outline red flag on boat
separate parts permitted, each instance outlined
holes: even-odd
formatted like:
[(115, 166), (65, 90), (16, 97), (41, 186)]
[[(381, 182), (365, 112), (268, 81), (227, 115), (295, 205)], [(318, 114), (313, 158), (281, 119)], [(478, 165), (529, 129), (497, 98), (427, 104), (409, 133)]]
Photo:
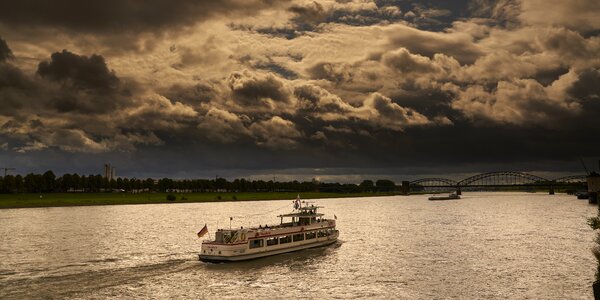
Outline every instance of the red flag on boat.
[(206, 234), (207, 233), (208, 233), (207, 225), (205, 223), (205, 226), (199, 231), (197, 235), (198, 235), (199, 239), (200, 238)]

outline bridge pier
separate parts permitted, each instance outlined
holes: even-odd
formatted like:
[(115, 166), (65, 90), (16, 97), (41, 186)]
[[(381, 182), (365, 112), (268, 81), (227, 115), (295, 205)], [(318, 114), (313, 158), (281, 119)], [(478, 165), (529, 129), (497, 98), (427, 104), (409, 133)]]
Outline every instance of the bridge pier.
[(405, 195), (409, 195), (410, 193), (410, 182), (408, 181), (402, 181), (401, 192), (401, 193)]
[(549, 193), (549, 195), (554, 195), (555, 193), (554, 186), (550, 186)]

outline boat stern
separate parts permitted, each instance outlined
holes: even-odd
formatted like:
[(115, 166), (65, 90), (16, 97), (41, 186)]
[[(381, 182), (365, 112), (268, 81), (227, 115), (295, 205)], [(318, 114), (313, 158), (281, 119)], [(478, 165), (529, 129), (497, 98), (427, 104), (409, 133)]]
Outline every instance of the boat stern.
[(244, 255), (247, 249), (247, 244), (246, 242), (231, 244), (220, 244), (213, 241), (206, 241), (202, 243), (201, 250), (199, 254), (199, 260), (203, 261), (212, 262), (230, 261), (239, 256)]

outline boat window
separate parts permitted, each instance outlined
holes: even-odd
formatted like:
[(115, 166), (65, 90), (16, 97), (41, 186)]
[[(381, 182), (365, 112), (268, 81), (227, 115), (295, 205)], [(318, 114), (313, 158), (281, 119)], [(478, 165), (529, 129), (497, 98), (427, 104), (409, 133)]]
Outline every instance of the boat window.
[(223, 233), (222, 231), (218, 231), (217, 233), (216, 231), (215, 237), (215, 241), (218, 243), (222, 243), (224, 242)]
[(292, 241), (292, 236), (282, 236), (279, 238), (279, 242), (280, 244), (289, 243)]
[(316, 232), (309, 232), (305, 235), (306, 237), (305, 238), (306, 240), (311, 239), (317, 238), (316, 237)]
[(278, 244), (278, 238), (276, 237), (272, 237), (274, 238), (270, 238), (266, 239), (267, 243), (266, 241), (267, 246), (279, 245)]
[(326, 231), (322, 230), (320, 230), (317, 235), (319, 236), (317, 237), (325, 237), (326, 235)]
[(249, 242), (249, 248), (251, 249), (256, 248), (263, 247), (263, 239), (254, 239)]
[(302, 233), (298, 234), (293, 235), (293, 240), (294, 242), (299, 241), (305, 240), (304, 239), (304, 234)]

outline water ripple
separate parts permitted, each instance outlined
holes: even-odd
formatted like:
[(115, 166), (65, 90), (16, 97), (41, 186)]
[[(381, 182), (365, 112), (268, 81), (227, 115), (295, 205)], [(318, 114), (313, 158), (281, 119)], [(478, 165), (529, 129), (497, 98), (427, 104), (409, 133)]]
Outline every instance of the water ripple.
[(5, 210), (0, 211), (0, 299), (43, 298), (103, 299), (112, 298), (208, 298), (231, 299), (247, 298), (408, 299), (563, 299), (567, 298), (590, 299), (595, 261), (590, 251), (594, 236), (585, 219), (594, 215), (598, 208), (564, 195), (536, 195), (516, 193), (469, 193), (461, 201), (431, 202), (424, 196), (318, 200), (328, 215), (337, 214), (341, 238), (336, 245), (239, 263), (209, 264), (196, 261), (200, 243), (195, 234), (206, 222), (212, 232), (217, 224), (229, 226), (229, 215), (249, 215), (234, 220), (235, 227), (279, 222), (275, 216), (256, 216), (257, 212), (277, 209), (288, 201), (207, 203), (170, 205), (151, 205)]

